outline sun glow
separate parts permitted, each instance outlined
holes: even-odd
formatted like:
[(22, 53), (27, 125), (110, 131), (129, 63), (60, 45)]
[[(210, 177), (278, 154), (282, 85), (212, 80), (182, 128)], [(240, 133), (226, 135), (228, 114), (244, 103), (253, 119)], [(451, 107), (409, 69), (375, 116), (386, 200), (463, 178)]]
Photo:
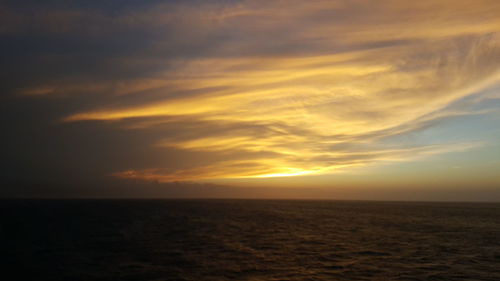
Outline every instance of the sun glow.
[(306, 175), (310, 175), (315, 173), (315, 171), (294, 171), (295, 169), (289, 169), (293, 171), (283, 173), (266, 174), (262, 175), (253, 176), (253, 178), (265, 178), (284, 177), (299, 176)]

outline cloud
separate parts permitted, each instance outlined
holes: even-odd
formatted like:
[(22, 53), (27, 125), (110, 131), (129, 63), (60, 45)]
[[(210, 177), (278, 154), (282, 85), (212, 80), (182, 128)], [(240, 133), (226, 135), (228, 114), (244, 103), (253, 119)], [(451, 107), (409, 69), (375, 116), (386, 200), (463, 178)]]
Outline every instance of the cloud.
[[(455, 103), (492, 86), (500, 81), (500, 4), (496, 1), (421, 1), (412, 3), (397, 1), (248, 1), (194, 1), (146, 2), (140, 5), (128, 5), (119, 13), (112, 13), (103, 7), (55, 6), (30, 14), (6, 4), (0, 11), (9, 27), (1, 31), (5, 38), (25, 38), (17, 42), (34, 42), (27, 60), (9, 64), (10, 92), (25, 99), (55, 98), (73, 105), (70, 109), (61, 112), (58, 124), (102, 123), (114, 130), (148, 136), (134, 145), (144, 146), (150, 154), (164, 155), (165, 151), (196, 155), (192, 160), (176, 165), (168, 159), (133, 165), (111, 172), (117, 177), (163, 181), (198, 180), (202, 179), (321, 174), (388, 161), (394, 161), (478, 147), (470, 142), (435, 141), (431, 143), (396, 142), (394, 138), (418, 133), (444, 120), (473, 113), (452, 108)], [(25, 72), (27, 64), (35, 64), (34, 68)], [(20, 43), (14, 43), (10, 48), (14, 50)], [(208, 153), (212, 158), (201, 161)], [(39, 37), (35, 42), (32, 32)]]

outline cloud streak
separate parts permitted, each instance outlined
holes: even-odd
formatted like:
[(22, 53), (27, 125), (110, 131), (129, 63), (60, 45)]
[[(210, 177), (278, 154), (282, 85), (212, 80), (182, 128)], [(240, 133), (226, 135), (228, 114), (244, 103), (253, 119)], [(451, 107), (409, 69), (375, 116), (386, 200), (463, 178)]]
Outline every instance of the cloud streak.
[[(115, 14), (97, 9), (52, 9), (29, 17), (44, 36), (76, 36), (89, 41), (89, 48), (99, 48), (99, 42), (120, 44), (124, 37), (137, 37), (140, 42), (132, 42), (124, 51), (111, 55), (115, 47), (105, 47), (87, 71), (70, 74), (56, 72), (47, 79), (30, 79), (28, 86), (16, 87), (14, 93), (25, 98), (51, 98), (83, 101), (82, 106), (59, 118), (62, 123), (103, 122), (114, 128), (138, 133), (155, 132), (156, 138), (142, 144), (152, 151), (167, 149), (190, 153), (211, 153), (214, 158), (203, 163), (193, 162), (177, 167), (159, 165), (119, 170), (112, 174), (117, 177), (167, 182), (171, 181), (325, 174), (388, 161), (409, 160), (430, 155), (474, 148), (479, 143), (439, 141), (420, 143), (410, 141), (396, 142), (394, 138), (417, 133), (445, 119), (477, 113), (463, 112), (452, 108), (456, 102), (491, 87), (500, 81), (500, 4), (496, 1), (421, 1), (413, 3), (394, 1), (247, 1), (190, 1), (162, 3), (153, 2)], [(10, 10), (8, 6), (0, 9), (9, 27), (1, 30), (2, 34), (28, 34), (34, 27), (27, 24), (26, 13)], [(35, 55), (56, 64), (75, 64), (75, 56), (42, 50)], [(78, 63), (85, 59), (84, 50), (77, 53)], [(97, 76), (93, 69), (104, 69), (105, 75)]]

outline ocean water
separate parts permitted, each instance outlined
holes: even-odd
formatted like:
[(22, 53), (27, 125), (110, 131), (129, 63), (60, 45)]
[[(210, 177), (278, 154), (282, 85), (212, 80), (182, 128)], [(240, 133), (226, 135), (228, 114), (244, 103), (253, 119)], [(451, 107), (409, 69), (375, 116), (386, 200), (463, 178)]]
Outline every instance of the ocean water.
[(378, 202), (255, 200), (2, 200), (0, 204), (1, 263), (3, 276), (11, 276), (4, 280), (256, 280), (500, 280), (500, 204)]

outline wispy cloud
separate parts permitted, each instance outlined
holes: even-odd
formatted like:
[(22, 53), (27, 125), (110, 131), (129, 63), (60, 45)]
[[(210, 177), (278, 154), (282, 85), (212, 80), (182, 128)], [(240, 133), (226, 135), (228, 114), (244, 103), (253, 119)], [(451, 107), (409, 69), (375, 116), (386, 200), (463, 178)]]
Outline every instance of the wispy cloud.
[[(445, 119), (475, 113), (451, 108), (457, 101), (490, 87), (500, 80), (500, 3), (496, 1), (293, 1), (271, 1), (250, 0), (227, 2), (220, 1), (155, 3), (128, 10), (118, 15), (93, 9), (60, 9), (34, 15), (33, 20), (44, 34), (78, 34), (87, 40), (120, 43), (124, 37), (138, 38), (125, 53), (112, 54), (103, 49), (97, 63), (107, 74), (100, 76), (91, 71), (69, 75), (61, 74), (16, 90), (19, 95), (42, 97), (78, 98), (85, 101), (80, 109), (62, 118), (64, 122), (100, 121), (125, 130), (164, 132), (152, 143), (143, 143), (152, 150), (170, 149), (195, 153), (211, 153), (218, 156), (208, 163), (190, 163), (181, 167), (140, 167), (114, 173), (118, 177), (164, 181), (196, 180), (213, 178), (256, 177), (330, 173), (340, 170), (387, 161), (400, 161), (433, 154), (469, 149), (478, 145), (467, 142), (450, 142), (419, 143), (389, 141), (394, 137), (417, 132)], [(24, 14), (1, 8), (11, 26), (2, 33), (26, 32), (35, 27), (27, 25)], [(65, 56), (52, 54), (45, 59), (72, 63)]]

